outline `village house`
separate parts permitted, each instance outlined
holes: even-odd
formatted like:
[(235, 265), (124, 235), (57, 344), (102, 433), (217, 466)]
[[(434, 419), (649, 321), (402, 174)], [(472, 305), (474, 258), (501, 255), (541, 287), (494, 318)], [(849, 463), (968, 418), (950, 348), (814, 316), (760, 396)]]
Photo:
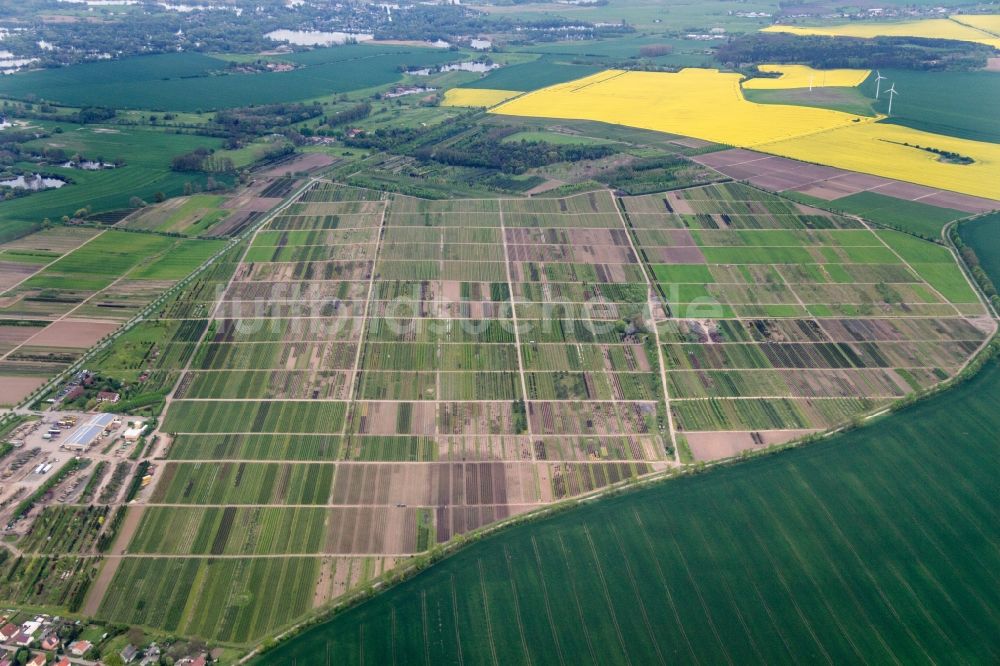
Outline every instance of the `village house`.
[(129, 644), (118, 654), (122, 659), (124, 663), (129, 663), (133, 661), (138, 654), (138, 650), (133, 644)]
[(91, 642), (86, 640), (80, 640), (73, 643), (69, 646), (69, 650), (72, 655), (78, 657), (84, 656), (93, 646)]

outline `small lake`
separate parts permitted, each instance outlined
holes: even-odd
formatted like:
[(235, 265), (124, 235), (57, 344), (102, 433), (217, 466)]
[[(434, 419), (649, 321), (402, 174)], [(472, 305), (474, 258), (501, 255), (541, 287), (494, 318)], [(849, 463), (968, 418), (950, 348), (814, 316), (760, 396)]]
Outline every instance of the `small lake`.
[(156, 4), (166, 10), (187, 13), (199, 11), (233, 11), (237, 16), (241, 16), (244, 8), (227, 5), (192, 5), (159, 1)]
[(89, 160), (87, 161), (78, 162), (68, 161), (60, 165), (61, 167), (66, 168), (78, 169), (91, 171), (95, 171), (105, 169), (112, 169), (116, 166), (112, 163), (103, 163)]
[(139, 0), (58, 0), (59, 2), (75, 4), (84, 4), (88, 6), (98, 7), (101, 6), (126, 6), (139, 4)]
[(493, 70), (499, 68), (499, 65), (479, 62), (465, 62), (441, 66), (433, 69), (427, 68), (408, 71), (408, 74), (420, 76), (428, 76), (434, 73), (456, 71), (463, 71), (481, 73), (485, 73)]
[(57, 178), (44, 177), (38, 174), (29, 174), (27, 175), (22, 175), (12, 179), (0, 180), (0, 186), (10, 187), (16, 189), (25, 189), (33, 191), (39, 191), (49, 189), (57, 189), (67, 184), (64, 180)]
[(13, 72), (36, 61), (38, 58), (20, 58), (16, 56), (12, 52), (4, 50), (0, 50), (0, 73), (8, 73)]
[(372, 40), (375, 36), (365, 33), (331, 32), (278, 29), (264, 35), (274, 41), (279, 41), (301, 46), (326, 46), (342, 44), (352, 41), (362, 42)]

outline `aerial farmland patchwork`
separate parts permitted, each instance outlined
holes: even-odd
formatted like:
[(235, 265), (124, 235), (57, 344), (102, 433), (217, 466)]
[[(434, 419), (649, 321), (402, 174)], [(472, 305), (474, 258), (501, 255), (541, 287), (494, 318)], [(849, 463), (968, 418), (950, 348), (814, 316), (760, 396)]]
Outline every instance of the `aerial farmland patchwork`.
[[(684, 463), (728, 457), (847, 425), (895, 400), (953, 377), (988, 339), (995, 325), (949, 250), (732, 182), (632, 198), (605, 190), (562, 198), (431, 201), (315, 181), (220, 263), (210, 278), (178, 298), (144, 329), (166, 329), (158, 370), (178, 379), (162, 420), (161, 466), (153, 492), (131, 509), (100, 576), (109, 593), (88, 601), (97, 617), (237, 643), (256, 641), (288, 620), (352, 591), (407, 559), (490, 523)], [(163, 566), (174, 572), (166, 577), (148, 575)], [(279, 611), (266, 602), (276, 594), (283, 600)]]
[(383, 5), (234, 0), (218, 5), (29, 0), (1, 8), (0, 149), (0, 664), (303, 664), (832, 663), (995, 663), (1000, 521), (995, 500), (1000, 174), (998, 16), (977, 5), (837, 8), (761, 2), (730, 7), (651, 1)]

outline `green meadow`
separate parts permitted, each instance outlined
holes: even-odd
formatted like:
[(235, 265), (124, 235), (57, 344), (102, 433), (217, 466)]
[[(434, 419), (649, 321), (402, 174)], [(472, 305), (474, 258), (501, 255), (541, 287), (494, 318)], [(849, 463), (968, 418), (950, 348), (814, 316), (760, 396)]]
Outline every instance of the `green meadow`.
[[(205, 174), (172, 172), (169, 167), (172, 158), (200, 147), (214, 149), (221, 146), (221, 139), (171, 133), (159, 130), (130, 127), (115, 127), (60, 125), (63, 131), (26, 144), (31, 148), (61, 148), (69, 155), (78, 153), (89, 159), (103, 158), (105, 162), (123, 161), (124, 165), (118, 168), (94, 171), (46, 166), (43, 171), (63, 176), (71, 182), (61, 188), (43, 191), (0, 203), (0, 237), (15, 237), (39, 224), (45, 217), (55, 221), (65, 215), (71, 216), (79, 209), (89, 207), (93, 213), (130, 207), (130, 198), (135, 197), (152, 202), (158, 191), (169, 197), (182, 194), (185, 182), (204, 182)], [(225, 180), (224, 176), (216, 176), (216, 180)]]

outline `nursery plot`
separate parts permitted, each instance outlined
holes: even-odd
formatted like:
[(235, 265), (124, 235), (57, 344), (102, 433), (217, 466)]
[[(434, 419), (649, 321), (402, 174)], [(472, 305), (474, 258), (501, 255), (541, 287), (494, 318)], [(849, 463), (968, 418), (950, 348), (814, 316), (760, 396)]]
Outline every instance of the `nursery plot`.
[[(186, 336), (164, 324), (138, 326), (124, 356), (110, 354), (101, 362), (139, 369), (152, 354), (179, 379), (160, 422), (168, 440), (155, 480), (115, 574), (115, 583), (141, 591), (157, 608), (111, 592), (100, 602), (100, 616), (236, 644), (254, 643), (276, 627), (373, 579), (403, 557), (425, 552), (436, 544), (555, 501), (578, 496), (694, 458), (718, 458), (834, 427), (956, 374), (990, 335), (994, 325), (947, 250), (732, 182), (640, 197), (617, 198), (610, 190), (553, 198), (428, 200), (318, 182), (258, 230), (230, 263), (230, 274), (207, 282), (165, 309), (166, 321), (190, 322)], [(185, 589), (163, 583), (164, 570)]]
[(872, 230), (863, 221), (815, 210), (739, 183), (722, 183), (675, 192), (622, 199), (623, 214), (633, 227), (638, 251), (648, 262), (659, 294), (673, 315), (659, 325), (672, 417), (678, 432), (688, 436), (739, 430), (754, 434), (744, 444), (754, 446), (846, 423), (859, 414), (954, 375), (989, 336), (994, 326), (950, 252), (942, 246), (897, 232)]
[(256, 398), (270, 400), (347, 400), (352, 374), (349, 370), (331, 370), (312, 368), (299, 370), (191, 371), (183, 376), (174, 397), (188, 399), (239, 399)]

